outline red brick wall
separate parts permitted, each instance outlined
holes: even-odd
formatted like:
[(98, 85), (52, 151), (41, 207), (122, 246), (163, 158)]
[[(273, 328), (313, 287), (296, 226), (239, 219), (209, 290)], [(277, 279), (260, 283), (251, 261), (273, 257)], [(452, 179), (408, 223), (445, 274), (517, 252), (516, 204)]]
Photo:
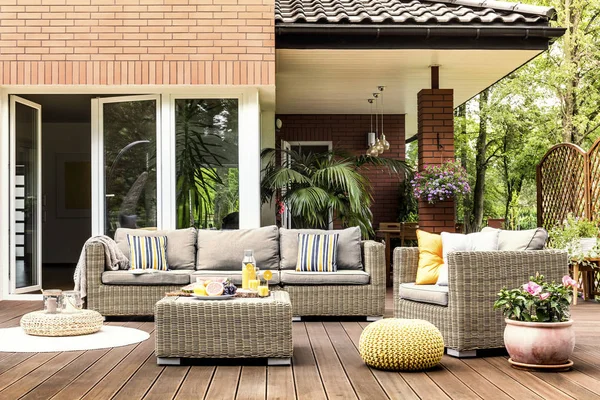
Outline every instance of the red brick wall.
[[(418, 160), (419, 170), (423, 169), (425, 165), (438, 164), (450, 159), (454, 159), (453, 95), (453, 89), (423, 89), (418, 94)], [(419, 205), (419, 225), (421, 229), (431, 232), (455, 232), (455, 208), (453, 200), (440, 202), (432, 205), (420, 200)]]
[(275, 84), (274, 0), (2, 0), (0, 6), (0, 84), (191, 84)]
[[(370, 129), (370, 115), (355, 115), (277, 115), (283, 121), (283, 127), (277, 134), (277, 145), (280, 145), (281, 140), (292, 141), (332, 141), (333, 149), (342, 149), (358, 154), (363, 154), (367, 148), (367, 134)], [(386, 169), (379, 169), (373, 168), (365, 173), (373, 188), (373, 204), (371, 208), (373, 213), (373, 226), (376, 228), (380, 222), (395, 222), (398, 217), (398, 188), (399, 184), (398, 178), (390, 175)], [(384, 131), (390, 144), (390, 150), (385, 152), (383, 156), (405, 160), (405, 136), (404, 115), (386, 115), (384, 119)]]

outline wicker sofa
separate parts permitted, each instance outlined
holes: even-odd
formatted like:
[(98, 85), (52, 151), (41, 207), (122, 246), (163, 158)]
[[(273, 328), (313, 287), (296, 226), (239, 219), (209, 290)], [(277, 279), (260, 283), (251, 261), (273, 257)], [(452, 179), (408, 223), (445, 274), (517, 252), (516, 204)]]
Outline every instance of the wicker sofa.
[[(289, 293), (295, 317), (306, 316), (365, 316), (377, 319), (383, 316), (385, 304), (385, 249), (383, 244), (372, 241), (359, 242), (363, 269), (354, 271), (341, 270), (335, 273), (311, 273), (324, 274), (309, 280), (311, 274), (279, 268), (282, 260), (276, 259), (277, 269), (273, 269), (272, 290), (284, 290)], [(87, 307), (108, 316), (153, 315), (156, 302), (165, 296), (166, 292), (177, 290), (188, 283), (196, 281), (197, 276), (230, 276), (237, 285), (241, 276), (241, 257), (227, 270), (208, 270), (186, 269), (135, 276), (127, 271), (105, 271), (104, 249), (101, 244), (93, 243), (86, 246)], [(226, 251), (221, 251), (222, 257), (232, 256)], [(279, 258), (279, 243), (275, 253)], [(212, 260), (214, 265), (219, 260)], [(258, 266), (262, 264), (257, 260)], [(240, 247), (245, 247), (241, 242)]]
[[(394, 253), (394, 293), (393, 297), (395, 318), (405, 318), (424, 319), (438, 327), (443, 335), (448, 354), (458, 357), (474, 357), (478, 349), (504, 348), (503, 335), (505, 325), (502, 313), (492, 308), (497, 294), (504, 287), (517, 287), (527, 281), (530, 276), (538, 272), (551, 280), (560, 281), (562, 277), (568, 273), (568, 258), (566, 252), (550, 250), (522, 251), (455, 252), (448, 254), (449, 281), (447, 287), (417, 288), (423, 292), (421, 298), (406, 294), (415, 280), (417, 272), (419, 253), (418, 248), (395, 248)], [(412, 297), (411, 301), (405, 297)]]

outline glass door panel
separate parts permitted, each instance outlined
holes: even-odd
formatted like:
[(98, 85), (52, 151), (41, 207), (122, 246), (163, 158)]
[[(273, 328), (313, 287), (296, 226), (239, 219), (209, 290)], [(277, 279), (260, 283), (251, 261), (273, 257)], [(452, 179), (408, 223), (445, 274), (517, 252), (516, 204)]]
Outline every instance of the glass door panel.
[(238, 134), (238, 99), (231, 99), (176, 98), (174, 102), (175, 114), (176, 188), (177, 228), (196, 227), (204, 229), (234, 229), (239, 227), (239, 167)]
[(25, 293), (40, 290), (41, 286), (41, 151), (41, 106), (37, 104), (15, 96), (11, 96), (10, 107), (10, 115), (12, 167), (12, 178), (11, 189), (12, 209), (11, 262), (10, 285), (11, 293)]
[(123, 97), (99, 99), (99, 117), (103, 146), (102, 155), (104, 194), (103, 198), (104, 222), (104, 234), (113, 238), (117, 228), (153, 228), (158, 226), (157, 172), (157, 142), (159, 122), (158, 116), (159, 108), (158, 96), (123, 96)]

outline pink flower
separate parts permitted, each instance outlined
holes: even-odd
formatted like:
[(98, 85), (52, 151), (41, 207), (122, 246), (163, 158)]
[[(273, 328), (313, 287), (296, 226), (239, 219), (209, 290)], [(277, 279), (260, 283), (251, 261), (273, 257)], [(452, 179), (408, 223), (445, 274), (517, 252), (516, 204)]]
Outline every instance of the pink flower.
[(545, 300), (550, 297), (550, 293), (546, 293), (548, 292), (540, 294), (540, 296), (539, 296), (541, 300)]
[(578, 284), (576, 280), (572, 279), (569, 275), (565, 275), (564, 277), (563, 275), (562, 282), (563, 286), (568, 287), (577, 288), (578, 286)]
[(535, 282), (529, 281), (529, 282), (523, 285), (523, 290), (527, 291), (530, 294), (534, 296), (538, 296), (541, 292), (542, 289), (540, 285), (536, 284)]

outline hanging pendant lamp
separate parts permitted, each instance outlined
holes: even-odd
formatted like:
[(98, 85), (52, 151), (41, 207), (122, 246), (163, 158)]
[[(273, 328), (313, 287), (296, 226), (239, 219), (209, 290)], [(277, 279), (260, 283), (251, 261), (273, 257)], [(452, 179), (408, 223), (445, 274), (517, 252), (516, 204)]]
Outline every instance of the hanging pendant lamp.
[[(377, 157), (379, 153), (375, 147), (375, 143), (377, 142), (377, 138), (376, 134), (373, 130), (373, 105), (374, 99), (368, 99), (370, 106), (370, 130), (368, 134), (368, 148), (365, 155), (370, 156)], [(377, 120), (377, 115), (376, 118)]]
[(381, 94), (381, 102), (382, 106), (381, 123), (382, 126), (381, 131), (381, 137), (379, 141), (385, 151), (390, 149), (390, 144), (386, 139), (384, 132), (384, 99), (383, 92), (385, 88), (385, 86), (379, 86), (378, 89), (380, 90)]
[(379, 122), (378, 111), (378, 107), (379, 93), (373, 93), (373, 95), (375, 99), (375, 105), (376, 109), (375, 113), (376, 123), (376, 140), (374, 145), (373, 146), (377, 151), (379, 155), (383, 153), (385, 149), (383, 145), (380, 140), (379, 133), (379, 125), (378, 120)]

